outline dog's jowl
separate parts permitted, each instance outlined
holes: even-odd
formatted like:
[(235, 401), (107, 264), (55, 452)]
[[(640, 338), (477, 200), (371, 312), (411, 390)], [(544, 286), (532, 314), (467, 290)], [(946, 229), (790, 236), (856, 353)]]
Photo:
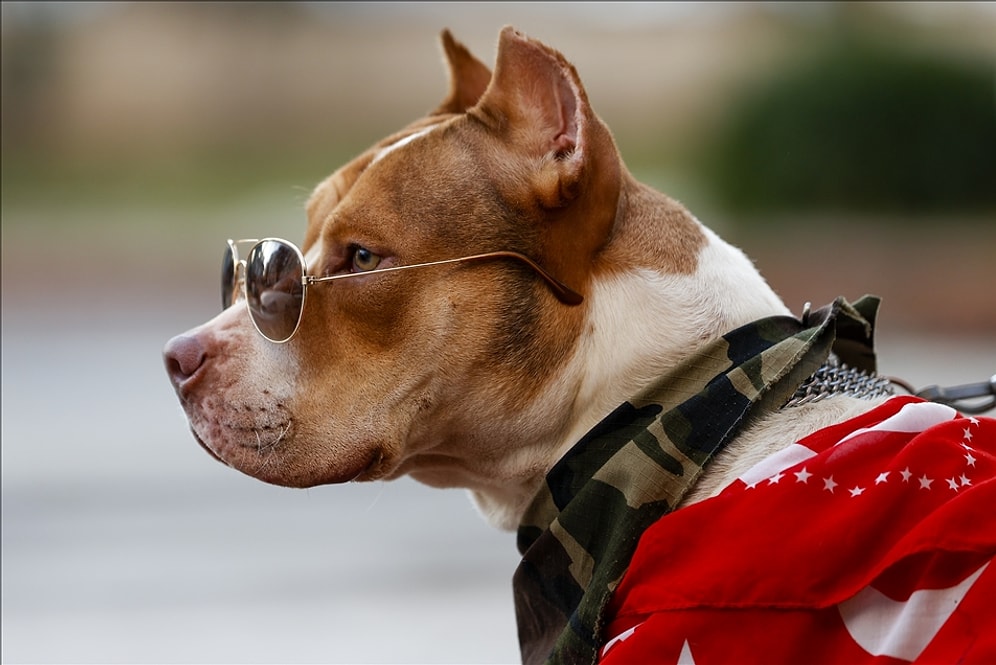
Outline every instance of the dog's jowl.
[(996, 657), (996, 613), (986, 601), (996, 590), (996, 422), (908, 396), (893, 396), (890, 382), (877, 376), (872, 342), (878, 299), (838, 300), (795, 318), (740, 250), (724, 242), (678, 202), (634, 179), (592, 106), (576, 69), (557, 51), (510, 28), (501, 31), (493, 71), (444, 31), (442, 41), (451, 86), (437, 109), (379, 142), (318, 184), (307, 205), (303, 241), (243, 240), (235, 228), (222, 265), (222, 311), (215, 318), (167, 342), (165, 365), (196, 439), (215, 459), (266, 482), (295, 487), (411, 476), (432, 486), (468, 488), (486, 519), (500, 528), (517, 529), (522, 562), (513, 577), (520, 642), (524, 662), (766, 662), (993, 661)]

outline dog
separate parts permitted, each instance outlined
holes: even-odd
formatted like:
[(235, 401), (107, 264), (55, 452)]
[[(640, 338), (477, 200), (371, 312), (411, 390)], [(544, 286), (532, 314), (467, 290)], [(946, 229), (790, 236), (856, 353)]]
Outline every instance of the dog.
[[(449, 91), (437, 109), (379, 142), (318, 184), (307, 203), (307, 229), (300, 249), (285, 240), (231, 241), (223, 272), (223, 312), (166, 344), (165, 366), (197, 440), (217, 460), (265, 482), (294, 487), (411, 477), (433, 487), (467, 487), (484, 517), (497, 528), (516, 529), (523, 561), (513, 578), (523, 662), (650, 662), (705, 662), (737, 625), (756, 636), (778, 634), (779, 647), (756, 645), (762, 652), (726, 651), (729, 660), (843, 660), (951, 654), (980, 662), (993, 654), (993, 613), (977, 600), (995, 584), (987, 564), (995, 552), (992, 498), (993, 422), (963, 418), (948, 407), (892, 393), (875, 374), (872, 341), (876, 299), (839, 300), (795, 318), (743, 252), (722, 240), (677, 201), (637, 181), (625, 167), (609, 128), (596, 116), (575, 67), (554, 49), (507, 26), (500, 33), (493, 72), (446, 30), (441, 39), (450, 78)], [(935, 652), (936, 639), (918, 650), (897, 636), (865, 635), (845, 621), (844, 605), (884, 573), (847, 558), (846, 571), (869, 568), (848, 597), (811, 601), (820, 619), (776, 631), (764, 629), (774, 606), (801, 613), (799, 602), (761, 595), (752, 620), (720, 618), (724, 630), (689, 627), (675, 617), (691, 607), (716, 613), (751, 609), (751, 570), (768, 570), (763, 561), (736, 566), (722, 560), (714, 575), (678, 600), (665, 598), (705, 551), (724, 553), (723, 541), (698, 542), (710, 520), (723, 523), (786, 475), (801, 485), (826, 484), (814, 497), (843, 495), (844, 471), (816, 479), (816, 466), (855, 437), (882, 430), (917, 438), (939, 429), (976, 438), (949, 442), (962, 466), (967, 453), (975, 466), (949, 471), (959, 500), (974, 497), (975, 541), (954, 546), (957, 562), (933, 589), (972, 582), (958, 599), (960, 639), (944, 621), (941, 635), (952, 650)], [(738, 580), (707, 607), (695, 605), (696, 591), (723, 577), (727, 565)], [(927, 554), (917, 550), (893, 561), (917, 563), (904, 580), (923, 580)], [(780, 562), (772, 543), (737, 546), (730, 527), (730, 544)], [(824, 650), (820, 638), (845, 630), (848, 648)], [(813, 536), (799, 545), (816, 557), (834, 544)], [(901, 486), (905, 473), (880, 470), (880, 483)], [(892, 464), (911, 448), (905, 438), (880, 464)], [(863, 620), (883, 604), (869, 601), (853, 611)], [(837, 379), (859, 385), (845, 392), (833, 387)], [(988, 636), (968, 629), (988, 620)], [(874, 478), (852, 489), (871, 494)]]

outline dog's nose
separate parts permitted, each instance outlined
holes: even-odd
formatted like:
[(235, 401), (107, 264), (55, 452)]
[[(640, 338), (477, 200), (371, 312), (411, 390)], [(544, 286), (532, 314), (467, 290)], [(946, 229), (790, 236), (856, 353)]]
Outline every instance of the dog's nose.
[(164, 360), (168, 374), (175, 387), (179, 387), (195, 373), (203, 364), (206, 354), (203, 346), (197, 336), (185, 335), (178, 335), (167, 342), (163, 352)]

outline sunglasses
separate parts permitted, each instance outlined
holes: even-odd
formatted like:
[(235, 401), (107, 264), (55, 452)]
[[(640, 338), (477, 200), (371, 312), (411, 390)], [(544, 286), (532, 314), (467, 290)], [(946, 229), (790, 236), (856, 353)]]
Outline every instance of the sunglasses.
[[(249, 316), (254, 326), (263, 337), (274, 343), (285, 343), (295, 335), (301, 323), (308, 286), (343, 279), (451, 264), (499, 259), (512, 259), (527, 264), (540, 276), (559, 300), (568, 305), (578, 305), (583, 301), (583, 297), (556, 279), (530, 258), (521, 253), (510, 251), (498, 251), (425, 263), (398, 266), (319, 277), (308, 275), (306, 262), (302, 251), (291, 242), (276, 238), (267, 238), (260, 240), (228, 240), (228, 246), (223, 259), (221, 288), (223, 309), (229, 308), (240, 295), (245, 295)], [(244, 261), (239, 258), (238, 245), (253, 243)]]

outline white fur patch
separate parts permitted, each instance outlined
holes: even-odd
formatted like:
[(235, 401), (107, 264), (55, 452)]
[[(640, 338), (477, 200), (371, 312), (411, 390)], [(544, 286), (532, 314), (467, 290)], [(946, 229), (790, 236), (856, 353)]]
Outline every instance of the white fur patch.
[(562, 444), (561, 454), (621, 402), (631, 397), (680, 361), (701, 344), (749, 322), (772, 315), (789, 314), (788, 310), (741, 251), (727, 243), (706, 227), (702, 227), (708, 241), (699, 254), (697, 271), (691, 275), (665, 274), (646, 268), (634, 268), (630, 272), (603, 277), (595, 282), (589, 302), (588, 334), (584, 337), (563, 377), (566, 384), (579, 386), (575, 403), (575, 426)]

